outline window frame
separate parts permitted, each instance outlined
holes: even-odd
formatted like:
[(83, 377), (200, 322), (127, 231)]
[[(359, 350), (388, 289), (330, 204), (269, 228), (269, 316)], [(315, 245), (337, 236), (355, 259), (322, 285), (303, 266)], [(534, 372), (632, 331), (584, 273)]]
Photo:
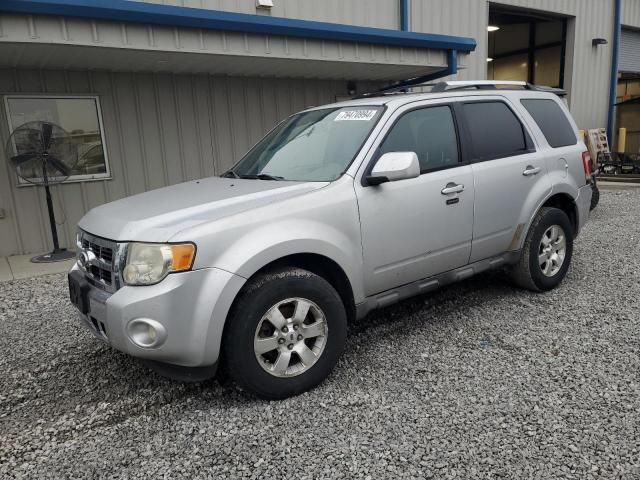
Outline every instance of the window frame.
[[(508, 102), (501, 98), (485, 98), (476, 100), (464, 100), (460, 102), (461, 116), (465, 126), (470, 153), (470, 163), (479, 163), (499, 159), (515, 157), (537, 152), (537, 150), (532, 136), (523, 120), (515, 109)], [(470, 122), (464, 110), (464, 105), (478, 103), (501, 103), (509, 109), (519, 123), (521, 127), (525, 143), (525, 150), (512, 152), (506, 155), (501, 154), (488, 157), (479, 157), (476, 153), (475, 147), (469, 127)]]
[[(458, 154), (458, 162), (453, 165), (449, 165), (428, 169), (420, 169), (420, 176), (426, 174), (467, 165), (470, 163), (469, 151), (465, 145), (467, 137), (462, 123), (458, 118), (461, 112), (459, 110), (460, 102), (450, 100), (440, 103), (432, 103), (413, 106), (401, 112), (392, 122), (376, 145), (361, 178), (361, 183), (363, 187), (371, 186), (366, 179), (371, 173), (376, 163), (381, 156), (380, 149), (399, 121), (406, 115), (416, 111), (431, 108), (444, 107), (448, 107), (451, 113), (456, 137)], [(465, 141), (461, 140), (464, 135)]]
[[(43, 99), (54, 100), (77, 99), (95, 100), (96, 110), (106, 172), (98, 174), (72, 175), (63, 182), (62, 184), (110, 180), (112, 177), (106, 143), (106, 139), (99, 95), (93, 95), (54, 94), (4, 94), (3, 99), (9, 134), (10, 137), (14, 131), (9, 103), (9, 99)], [(17, 180), (16, 187), (37, 186), (37, 185), (26, 181), (15, 174)]]

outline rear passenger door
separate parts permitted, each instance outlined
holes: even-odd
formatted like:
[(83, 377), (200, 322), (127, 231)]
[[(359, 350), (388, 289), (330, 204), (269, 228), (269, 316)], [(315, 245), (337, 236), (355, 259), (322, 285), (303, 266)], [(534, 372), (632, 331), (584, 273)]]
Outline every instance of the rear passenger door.
[(555, 188), (562, 184), (569, 185), (575, 189), (574, 194), (577, 195), (577, 189), (585, 184), (585, 177), (582, 159), (582, 153), (587, 147), (577, 148), (578, 139), (576, 130), (569, 120), (569, 113), (559, 99), (553, 98), (523, 98), (519, 101), (533, 121), (532, 128), (535, 132), (537, 126), (542, 141), (542, 136), (547, 143), (540, 146), (540, 151), (544, 151), (551, 182)]
[(470, 144), (475, 190), (475, 206), (471, 262), (477, 261), (499, 255), (507, 251), (517, 249), (526, 224), (541, 200), (550, 193), (552, 185), (547, 173), (546, 161), (543, 153), (538, 152), (528, 129), (517, 111), (505, 98), (494, 96), (461, 103), (467, 140)]

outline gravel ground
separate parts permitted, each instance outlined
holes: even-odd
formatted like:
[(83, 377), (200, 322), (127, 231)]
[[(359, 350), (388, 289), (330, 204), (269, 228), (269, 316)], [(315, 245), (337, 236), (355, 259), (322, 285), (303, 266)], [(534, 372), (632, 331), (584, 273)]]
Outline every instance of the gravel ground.
[(164, 380), (130, 358), (98, 343), (81, 327), (68, 300), (63, 274), (0, 284), (0, 478), (238, 478), (514, 478), (640, 478), (640, 260), (640, 192), (604, 193), (597, 211), (576, 244), (573, 266), (561, 288), (546, 294), (534, 294), (512, 288), (499, 273), (491, 273), (375, 313), (351, 326), (346, 353), (331, 378), (313, 392), (280, 402), (262, 402), (213, 381), (200, 384), (183, 384)]

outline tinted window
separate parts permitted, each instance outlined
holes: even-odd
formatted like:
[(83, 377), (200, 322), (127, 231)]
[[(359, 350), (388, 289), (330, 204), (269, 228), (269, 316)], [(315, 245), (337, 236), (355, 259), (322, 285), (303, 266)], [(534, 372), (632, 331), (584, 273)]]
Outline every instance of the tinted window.
[(458, 148), (455, 125), (450, 107), (445, 106), (420, 109), (412, 111), (402, 116), (393, 127), (384, 141), (380, 148), (380, 153), (407, 151), (413, 152), (417, 154), (422, 172), (454, 165), (459, 162)]
[(519, 120), (507, 105), (501, 102), (480, 102), (463, 104), (464, 111), (473, 145), (475, 158), (481, 160), (506, 157), (521, 154), (528, 151), (526, 134)]
[(577, 138), (572, 126), (567, 119), (564, 112), (556, 102), (552, 100), (538, 99), (522, 99), (521, 103), (535, 120), (550, 146), (555, 148), (577, 144)]

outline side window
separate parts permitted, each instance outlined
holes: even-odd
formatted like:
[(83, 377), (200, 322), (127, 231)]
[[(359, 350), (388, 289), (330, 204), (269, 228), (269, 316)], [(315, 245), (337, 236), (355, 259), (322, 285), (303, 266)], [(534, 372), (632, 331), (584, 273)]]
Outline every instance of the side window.
[(420, 109), (409, 112), (402, 116), (393, 127), (380, 147), (380, 154), (391, 152), (406, 151), (414, 152), (417, 154), (422, 172), (456, 165), (459, 161), (458, 144), (455, 124), (450, 106), (438, 106)]
[(463, 104), (463, 108), (474, 151), (474, 159), (479, 160), (487, 160), (512, 156), (527, 153), (530, 141), (521, 123), (514, 113), (505, 103), (498, 101), (491, 102), (476, 102)]
[(565, 114), (558, 104), (554, 101), (549, 99), (522, 99), (521, 103), (537, 123), (550, 146), (555, 148), (573, 145), (577, 144), (577, 138), (572, 126), (567, 119)]

